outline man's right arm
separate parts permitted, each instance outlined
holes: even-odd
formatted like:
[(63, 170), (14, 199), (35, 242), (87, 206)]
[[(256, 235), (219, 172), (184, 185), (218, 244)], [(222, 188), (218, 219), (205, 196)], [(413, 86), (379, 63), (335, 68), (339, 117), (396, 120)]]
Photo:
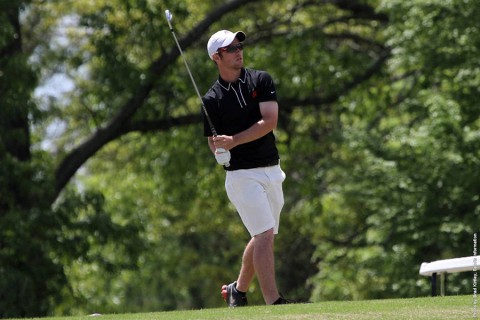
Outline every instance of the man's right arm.
[(262, 117), (260, 120), (247, 129), (232, 136), (221, 135), (217, 136), (213, 139), (215, 143), (214, 147), (218, 148), (222, 148), (229, 151), (238, 145), (248, 143), (264, 136), (276, 128), (278, 120), (278, 103), (275, 101), (260, 102), (260, 110)]

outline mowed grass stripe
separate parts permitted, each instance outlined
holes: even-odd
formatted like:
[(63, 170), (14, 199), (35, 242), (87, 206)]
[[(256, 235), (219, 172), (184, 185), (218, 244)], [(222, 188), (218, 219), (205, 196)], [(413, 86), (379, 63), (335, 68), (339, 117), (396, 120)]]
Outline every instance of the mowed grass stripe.
[(270, 320), (308, 320), (312, 319), (321, 320), (372, 320), (376, 319), (389, 320), (399, 320), (410, 319), (420, 320), (424, 319), (433, 320), (453, 319), (457, 320), (466, 319), (474, 319), (473, 296), (464, 296), (432, 297), (423, 298), (403, 299), (368, 300), (362, 301), (334, 301), (306, 304), (298, 304), (275, 306), (253, 306), (233, 309), (223, 308), (196, 310), (130, 314), (117, 314), (103, 315), (96, 317), (85, 316), (65, 317), (35, 318), (45, 320), (101, 320), (105, 319), (126, 320), (230, 320), (245, 320), (249, 319)]

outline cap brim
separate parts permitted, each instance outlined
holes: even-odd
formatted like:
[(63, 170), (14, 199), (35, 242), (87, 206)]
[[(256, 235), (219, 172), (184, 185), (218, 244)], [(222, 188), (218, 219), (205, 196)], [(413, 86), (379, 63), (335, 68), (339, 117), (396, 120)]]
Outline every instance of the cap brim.
[(236, 38), (241, 42), (243, 42), (246, 38), (246, 36), (244, 32), (242, 31), (237, 31), (235, 34), (235, 38)]

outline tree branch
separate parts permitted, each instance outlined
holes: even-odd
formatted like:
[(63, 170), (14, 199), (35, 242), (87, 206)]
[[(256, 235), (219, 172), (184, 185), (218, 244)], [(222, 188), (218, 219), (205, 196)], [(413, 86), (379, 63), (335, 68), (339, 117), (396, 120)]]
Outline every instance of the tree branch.
[(377, 13), (373, 7), (358, 0), (333, 0), (329, 1), (339, 8), (354, 13), (355, 18), (363, 18), (372, 19), (384, 22), (388, 22), (388, 15), (381, 13)]
[[(169, 51), (151, 64), (146, 80), (138, 86), (135, 92), (133, 92), (131, 97), (111, 120), (69, 153), (60, 163), (55, 172), (55, 192), (52, 202), (56, 199), (65, 186), (81, 166), (100, 149), (109, 142), (120, 136), (125, 131), (125, 127), (136, 112), (144, 103), (148, 98), (154, 86), (155, 79), (165, 71), (168, 65), (178, 58), (179, 54), (178, 50), (174, 44)], [(199, 39), (201, 35), (205, 33), (211, 25), (227, 13), (235, 10), (254, 0), (232, 0), (218, 7), (208, 15), (194, 28), (183, 38), (178, 41), (183, 49), (188, 48)]]
[[(187, 125), (201, 120), (201, 115), (190, 115), (178, 118), (173, 118), (157, 121), (147, 121), (130, 123), (132, 118), (140, 107), (145, 103), (154, 87), (155, 81), (166, 69), (173, 62), (180, 56), (175, 44), (168, 51), (152, 63), (149, 68), (146, 79), (141, 83), (133, 93), (131, 97), (112, 119), (68, 154), (58, 166), (55, 172), (55, 190), (53, 202), (81, 166), (100, 149), (109, 142), (128, 132), (135, 131), (151, 131), (166, 130), (170, 128), (176, 123), (180, 125)], [(232, 0), (218, 7), (197, 24), (198, 25), (178, 41), (183, 49), (189, 47), (201, 38), (211, 25), (226, 14), (254, 0)], [(350, 90), (369, 77), (375, 72), (387, 57), (386, 56), (370, 69), (346, 85), (338, 92), (325, 97), (314, 96), (303, 100), (295, 100), (287, 99), (280, 103), (289, 110), (295, 106), (326, 104), (336, 101), (341, 95)], [(361, 4), (357, 1), (328, 1), (343, 9), (353, 12), (356, 17), (376, 18), (383, 21), (384, 17), (378, 16), (370, 6)]]
[[(283, 99), (279, 102), (283, 111), (281, 115), (289, 115), (294, 108), (303, 106), (312, 105), (317, 106), (330, 104), (335, 102), (342, 96), (346, 94), (357, 86), (370, 78), (374, 75), (378, 73), (390, 55), (386, 53), (371, 65), (372, 66), (356, 77), (351, 81), (347, 83), (338, 91), (324, 97), (318, 96), (312, 96), (306, 99), (288, 98)], [(156, 132), (167, 131), (174, 127), (191, 125), (193, 124), (202, 123), (203, 119), (202, 115), (199, 113), (195, 113), (174, 118), (170, 118), (159, 120), (144, 120), (127, 123), (121, 130), (119, 130), (114, 138), (117, 138), (122, 135), (132, 132)]]
[(291, 99), (287, 98), (282, 101), (282, 107), (290, 110), (294, 107), (313, 105), (331, 104), (350, 91), (379, 72), (380, 69), (382, 68), (386, 61), (390, 56), (390, 51), (386, 52), (375, 61), (370, 67), (350, 81), (346, 83), (337, 91), (330, 94), (326, 96), (313, 95), (304, 99)]
[(192, 125), (192, 124), (203, 123), (203, 116), (199, 113), (197, 114), (192, 114), (181, 116), (175, 118), (171, 118), (159, 120), (145, 120), (135, 121), (127, 124), (122, 130), (118, 132), (118, 136), (132, 132), (144, 132), (142, 133), (150, 132), (167, 131), (174, 127)]

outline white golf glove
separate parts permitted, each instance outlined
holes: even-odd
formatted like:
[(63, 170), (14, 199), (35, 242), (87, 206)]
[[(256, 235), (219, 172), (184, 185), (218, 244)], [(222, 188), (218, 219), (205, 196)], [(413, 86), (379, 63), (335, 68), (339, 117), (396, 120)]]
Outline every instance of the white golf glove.
[(218, 148), (215, 152), (215, 157), (218, 164), (228, 167), (230, 164), (231, 155), (229, 151), (222, 148)]

